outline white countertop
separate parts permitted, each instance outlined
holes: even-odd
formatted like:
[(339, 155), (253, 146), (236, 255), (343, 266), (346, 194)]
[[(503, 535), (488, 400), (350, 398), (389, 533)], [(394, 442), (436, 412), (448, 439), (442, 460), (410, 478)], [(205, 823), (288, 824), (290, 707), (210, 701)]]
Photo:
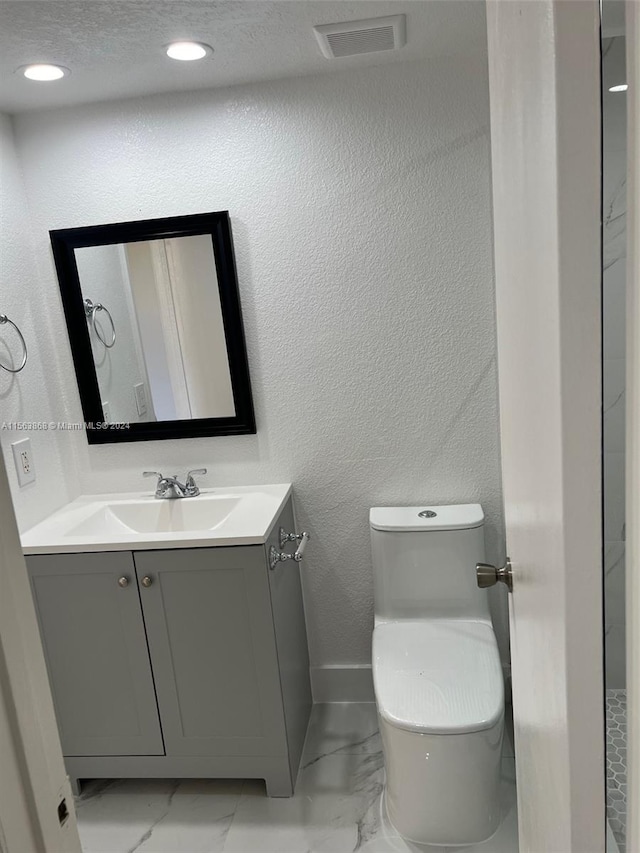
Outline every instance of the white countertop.
[[(173, 500), (157, 499), (148, 492), (80, 496), (20, 535), (24, 554), (74, 553), (84, 552), (254, 545), (265, 543), (279, 514), (292, 492), (291, 483), (214, 489), (202, 489), (200, 496)], [(222, 517), (211, 528), (201, 529), (179, 529), (183, 518), (196, 510), (197, 526), (207, 527), (200, 519), (207, 516), (209, 505)], [(128, 511), (134, 519), (143, 518), (146, 528), (143, 533), (126, 525)], [(148, 528), (156, 515), (161, 516), (160, 526), (174, 526), (169, 532)], [(223, 504), (230, 509), (218, 510)]]

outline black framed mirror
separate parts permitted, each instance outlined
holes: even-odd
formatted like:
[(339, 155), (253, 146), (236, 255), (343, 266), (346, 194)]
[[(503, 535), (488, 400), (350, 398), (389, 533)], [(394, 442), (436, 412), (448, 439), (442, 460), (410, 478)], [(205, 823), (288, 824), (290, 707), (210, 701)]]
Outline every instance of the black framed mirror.
[(226, 211), (49, 231), (89, 444), (174, 438), (250, 434), (256, 430), (229, 215)]

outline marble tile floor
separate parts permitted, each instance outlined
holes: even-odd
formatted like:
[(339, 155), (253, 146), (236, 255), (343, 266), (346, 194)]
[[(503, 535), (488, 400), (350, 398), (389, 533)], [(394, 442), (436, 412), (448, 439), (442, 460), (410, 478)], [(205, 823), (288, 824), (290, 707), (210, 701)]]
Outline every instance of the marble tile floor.
[(513, 754), (508, 739), (503, 760), (503, 798), (504, 820), (497, 834), (486, 843), (464, 848), (419, 847), (401, 840), (382, 812), (383, 762), (375, 709), (372, 703), (314, 705), (295, 796), (287, 799), (269, 799), (261, 781), (207, 780), (105, 780), (86, 783), (76, 803), (80, 835), (84, 853), (280, 853), (433, 853), (518, 853), (515, 798), (515, 768)]

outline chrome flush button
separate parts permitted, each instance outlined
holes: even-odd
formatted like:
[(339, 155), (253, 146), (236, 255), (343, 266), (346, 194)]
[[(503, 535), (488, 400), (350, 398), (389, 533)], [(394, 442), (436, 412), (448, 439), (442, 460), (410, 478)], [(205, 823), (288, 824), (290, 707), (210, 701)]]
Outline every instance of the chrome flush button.
[(426, 509), (418, 513), (418, 516), (422, 518), (433, 518), (437, 517), (437, 513), (431, 510)]

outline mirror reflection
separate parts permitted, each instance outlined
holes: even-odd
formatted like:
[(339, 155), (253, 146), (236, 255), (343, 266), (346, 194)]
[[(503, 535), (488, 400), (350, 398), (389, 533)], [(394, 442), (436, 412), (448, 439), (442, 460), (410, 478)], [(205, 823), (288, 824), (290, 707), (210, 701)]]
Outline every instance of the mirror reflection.
[(234, 417), (235, 408), (211, 235), (199, 235), (76, 248), (75, 255), (105, 422), (146, 422), (200, 418)]
[(50, 235), (88, 439), (90, 444), (175, 438), (252, 434), (256, 431), (229, 212), (214, 212), (55, 230)]

